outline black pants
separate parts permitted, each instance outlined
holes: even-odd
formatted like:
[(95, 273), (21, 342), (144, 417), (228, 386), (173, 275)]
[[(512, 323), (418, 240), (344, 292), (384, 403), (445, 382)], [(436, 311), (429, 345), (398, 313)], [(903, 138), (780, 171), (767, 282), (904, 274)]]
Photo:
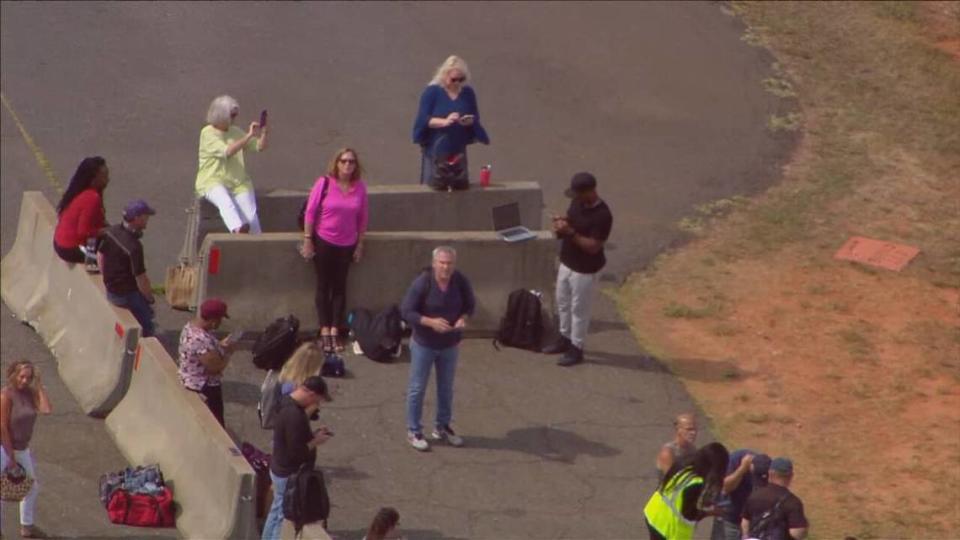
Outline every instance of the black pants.
[(320, 327), (339, 327), (343, 326), (346, 301), (346, 290), (349, 267), (352, 261), (356, 245), (342, 247), (327, 242), (319, 238), (314, 238), (315, 253), (314, 262), (317, 279), (315, 302)]
[(225, 426), (224, 415), (224, 406), (222, 392), (222, 387), (219, 385), (213, 386), (206, 384), (198, 393), (202, 395), (206, 404), (221, 426)]
[(78, 247), (70, 248), (64, 248), (57, 245), (54, 241), (54, 251), (61, 259), (67, 262), (80, 264), (85, 263), (86, 258), (84, 253)]

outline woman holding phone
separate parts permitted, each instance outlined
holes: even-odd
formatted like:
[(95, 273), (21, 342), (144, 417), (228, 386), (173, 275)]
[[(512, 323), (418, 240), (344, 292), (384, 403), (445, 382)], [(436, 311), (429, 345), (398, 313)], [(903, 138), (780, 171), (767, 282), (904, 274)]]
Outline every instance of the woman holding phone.
[(199, 146), (199, 163), (195, 186), (197, 195), (206, 199), (217, 207), (227, 229), (233, 233), (250, 233), (257, 234), (261, 233), (253, 184), (245, 170), (244, 152), (262, 152), (267, 148), (268, 130), (266, 124), (266, 111), (261, 113), (261, 122), (251, 122), (246, 132), (233, 124), (239, 113), (239, 105), (232, 96), (223, 95), (216, 97), (211, 103), (206, 116), (207, 125), (201, 130)]
[(470, 78), (470, 73), (465, 61), (457, 56), (449, 56), (437, 69), (433, 77), (421, 95), (418, 112), (413, 127), (413, 141), (421, 147), (421, 183), (429, 183), (433, 173), (433, 158), (437, 155), (463, 154), (463, 166), (466, 171), (466, 146), (478, 141), (484, 144), (490, 144), (488, 135), (481, 124), (477, 100), (474, 90), (467, 83)]
[(7, 384), (0, 391), (0, 437), (2, 444), (0, 451), (0, 474), (7, 474), (20, 466), (28, 476), (34, 479), (34, 483), (24, 499), (19, 504), (20, 536), (24, 538), (41, 538), (45, 535), (34, 526), (34, 517), (39, 488), (33, 459), (29, 446), (32, 436), (37, 414), (51, 414), (52, 408), (45, 388), (42, 383), (39, 370), (29, 361), (21, 360), (12, 363), (7, 370)]
[(363, 238), (368, 224), (368, 203), (366, 186), (362, 179), (363, 169), (356, 151), (351, 148), (340, 148), (328, 164), (326, 174), (317, 179), (310, 193), (304, 215), (303, 243), (300, 250), (303, 257), (314, 262), (317, 281), (315, 301), (320, 328), (319, 335), (324, 352), (342, 351), (345, 347), (338, 334), (344, 323), (347, 277), (351, 262), (359, 262), (363, 253)]

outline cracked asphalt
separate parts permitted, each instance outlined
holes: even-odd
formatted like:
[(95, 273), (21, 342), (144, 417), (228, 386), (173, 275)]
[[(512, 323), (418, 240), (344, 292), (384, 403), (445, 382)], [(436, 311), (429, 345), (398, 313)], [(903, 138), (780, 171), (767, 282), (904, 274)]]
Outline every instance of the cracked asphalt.
[[(713, 2), (576, 3), (20, 3), (0, 3), (1, 90), (63, 184), (84, 155), (105, 155), (113, 178), (105, 199), (109, 219), (115, 220), (126, 199), (144, 197), (159, 210), (145, 237), (148, 272), (157, 284), (179, 251), (184, 227), (181, 211), (191, 200), (197, 136), (209, 99), (226, 91), (238, 98), (245, 118), (269, 107), (273, 131), (270, 151), (247, 160), (256, 185), (263, 189), (308, 187), (335, 148), (347, 143), (358, 148), (372, 183), (406, 183), (417, 177), (420, 157), (408, 138), (418, 96), (436, 65), (452, 52), (468, 60), (492, 146), (471, 148), (471, 164), (494, 163), (495, 180), (536, 180), (542, 184), (547, 212), (564, 209), (563, 191), (573, 171), (592, 169), (616, 217), (603, 282), (609, 288), (684, 238), (674, 225), (696, 205), (717, 198), (756, 192), (773, 182), (789, 148), (765, 129), (766, 120), (782, 103), (762, 91), (760, 81), (770, 73), (770, 55), (741, 42), (742, 25)], [(379, 506), (397, 506), (408, 539), (519, 538), (619, 539), (644, 537), (641, 508), (657, 481), (652, 463), (658, 446), (670, 436), (671, 416), (693, 407), (683, 388), (654, 360), (643, 354), (608, 297), (597, 300), (585, 364), (567, 370), (554, 366), (554, 358), (508, 349), (497, 353), (487, 339), (464, 342), (456, 385), (455, 426), (467, 441), (463, 449), (438, 446), (424, 455), (405, 445), (403, 416), (407, 362), (386, 365), (348, 356), (349, 377), (336, 382), (336, 400), (322, 414), (337, 435), (320, 450), (318, 462), (328, 473), (334, 510), (329, 524), (338, 539), (357, 539)], [(40, 420), (32, 443), (42, 484), (37, 523), (53, 536), (64, 538), (176, 537), (176, 531), (110, 526), (95, 496), (98, 475), (127, 465), (98, 420), (83, 416), (56, 374), (55, 363), (38, 337), (2, 308), (2, 363), (23, 357), (36, 361), (46, 375), (56, 413)], [(13, 243), (22, 191), (42, 190), (53, 203), (56, 195), (6, 108), (0, 114), (0, 243), (5, 254)], [(262, 375), (241, 352), (228, 372), (224, 390), (227, 424), (235, 438), (267, 447), (268, 433), (257, 428), (255, 407)], [(186, 317), (182, 313), (160, 309), (158, 321), (169, 349)], [(3, 505), (3, 537), (15, 538), (16, 509)], [(432, 420), (434, 399), (428, 394), (424, 421)]]

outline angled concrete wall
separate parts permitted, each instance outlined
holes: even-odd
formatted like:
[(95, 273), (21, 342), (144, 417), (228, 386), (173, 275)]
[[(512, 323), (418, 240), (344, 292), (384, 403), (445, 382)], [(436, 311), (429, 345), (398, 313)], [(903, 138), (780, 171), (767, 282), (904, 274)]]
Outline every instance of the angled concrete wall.
[[(549, 232), (541, 231), (535, 240), (518, 243), (505, 243), (492, 232), (421, 232), (371, 233), (366, 236), (364, 260), (351, 266), (348, 283), (347, 308), (360, 307), (378, 310), (400, 301), (414, 277), (430, 263), (432, 249), (441, 244), (452, 245), (458, 252), (458, 267), (472, 282), (478, 301), (476, 313), (471, 323), (472, 334), (490, 335), (495, 331), (505, 310), (508, 294), (519, 287), (544, 291), (544, 305), (547, 312), (552, 312), (556, 271), (556, 241)], [(315, 275), (312, 263), (304, 260), (298, 252), (301, 233), (267, 233), (260, 235), (210, 234), (200, 250), (205, 264), (201, 269), (199, 298), (221, 297), (229, 304), (232, 323), (254, 331), (261, 330), (276, 318), (291, 313), (297, 316), (305, 329), (317, 328), (317, 322), (314, 302)]]
[(115, 307), (107, 300), (101, 276), (87, 274), (81, 265), (68, 264), (57, 257), (53, 250), (53, 233), (57, 219), (53, 206), (38, 192), (28, 192), (24, 194), (17, 237), (14, 247), (2, 262), (2, 292), (4, 301), (17, 317), (34, 328), (57, 359), (59, 374), (86, 414), (100, 417), (105, 416), (127, 391), (134, 354), (141, 331), (140, 325), (128, 310)]
[(254, 472), (233, 442), (197, 394), (186, 390), (179, 381), (176, 364), (156, 338), (145, 338), (140, 341), (140, 348), (127, 395), (106, 418), (106, 425), (117, 446), (131, 464), (158, 463), (178, 505), (177, 528), (184, 538), (201, 540), (216, 539), (253, 539), (258, 537), (255, 519)]
[[(535, 182), (516, 182), (490, 185), (487, 189), (474, 186), (471, 190), (452, 192), (437, 192), (420, 184), (402, 185), (367, 185), (370, 209), (369, 228), (370, 232), (417, 231), (479, 231), (492, 230), (492, 207), (517, 202), (520, 208), (521, 224), (533, 230), (541, 229), (543, 201), (540, 186)], [(297, 230), (297, 215), (308, 194), (307, 190), (275, 190), (257, 193), (258, 214), (264, 232), (291, 232)], [(226, 232), (216, 207), (203, 199), (201, 206), (198, 247), (207, 233)]]

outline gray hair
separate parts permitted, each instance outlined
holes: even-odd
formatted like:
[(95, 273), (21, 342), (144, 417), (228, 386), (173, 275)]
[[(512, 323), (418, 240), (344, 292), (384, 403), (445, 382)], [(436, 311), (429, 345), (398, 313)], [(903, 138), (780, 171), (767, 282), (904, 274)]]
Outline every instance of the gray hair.
[(207, 111), (206, 120), (209, 125), (230, 125), (232, 122), (231, 113), (235, 110), (239, 109), (239, 105), (235, 98), (228, 95), (222, 95), (213, 99)]
[(432, 252), (432, 260), (436, 260), (439, 254), (446, 253), (452, 256), (455, 261), (457, 257), (457, 252), (453, 247), (444, 245), (435, 248)]
[(455, 55), (451, 55), (438, 67), (432, 79), (427, 85), (436, 85), (443, 86), (445, 82), (445, 78), (449, 71), (456, 69), (462, 72), (465, 78), (464, 85), (471, 79), (469, 69), (465, 61), (461, 58)]

